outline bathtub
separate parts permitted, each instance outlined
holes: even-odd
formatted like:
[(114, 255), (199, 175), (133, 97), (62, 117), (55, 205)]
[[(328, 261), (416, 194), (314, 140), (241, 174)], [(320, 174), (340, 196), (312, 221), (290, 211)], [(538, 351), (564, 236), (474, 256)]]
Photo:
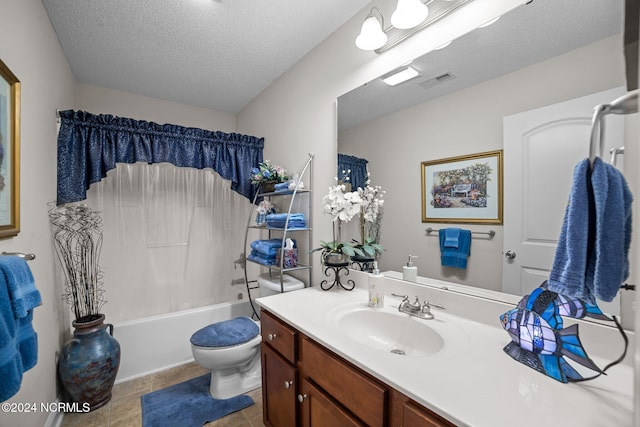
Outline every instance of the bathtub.
[(193, 360), (190, 343), (190, 337), (197, 330), (206, 325), (240, 316), (251, 316), (252, 310), (248, 300), (240, 300), (203, 307), (134, 320), (114, 324), (114, 336), (121, 345), (121, 360), (116, 383), (123, 382), (187, 363)]

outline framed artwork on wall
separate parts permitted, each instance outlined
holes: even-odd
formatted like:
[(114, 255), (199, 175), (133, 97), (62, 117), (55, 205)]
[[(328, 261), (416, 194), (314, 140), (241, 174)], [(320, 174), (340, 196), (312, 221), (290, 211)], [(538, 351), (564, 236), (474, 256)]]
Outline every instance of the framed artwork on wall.
[(15, 237), (19, 232), (20, 199), (19, 195), (20, 139), (20, 82), (7, 66), (0, 59), (0, 238)]
[(503, 224), (503, 154), (502, 150), (474, 154), (422, 162), (421, 166), (422, 184), (422, 222), (459, 223), (488, 224)]

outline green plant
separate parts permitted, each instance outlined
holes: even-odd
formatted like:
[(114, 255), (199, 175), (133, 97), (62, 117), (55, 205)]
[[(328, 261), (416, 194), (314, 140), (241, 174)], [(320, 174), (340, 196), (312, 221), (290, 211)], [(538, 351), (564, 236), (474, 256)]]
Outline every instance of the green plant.
[(361, 257), (366, 258), (371, 258), (375, 257), (377, 253), (382, 253), (384, 250), (383, 246), (377, 243), (374, 238), (368, 237), (364, 239), (364, 243), (360, 243), (354, 239), (352, 242), (353, 246), (352, 246), (354, 253)]

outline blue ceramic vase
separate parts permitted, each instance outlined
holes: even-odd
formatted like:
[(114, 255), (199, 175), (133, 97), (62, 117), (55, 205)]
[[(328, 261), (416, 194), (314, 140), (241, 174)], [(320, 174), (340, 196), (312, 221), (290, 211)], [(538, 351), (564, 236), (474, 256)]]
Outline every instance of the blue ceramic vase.
[(74, 329), (73, 338), (63, 347), (58, 363), (59, 376), (71, 402), (88, 403), (92, 410), (100, 407), (109, 402), (120, 362), (120, 346), (113, 336), (113, 325), (104, 323), (105, 316), (101, 314), (97, 319), (87, 322), (73, 322)]

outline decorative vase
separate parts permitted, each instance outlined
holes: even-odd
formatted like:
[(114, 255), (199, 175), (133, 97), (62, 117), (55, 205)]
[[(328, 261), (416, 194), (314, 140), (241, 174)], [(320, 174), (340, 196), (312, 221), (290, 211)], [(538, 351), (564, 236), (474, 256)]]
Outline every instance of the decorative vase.
[(113, 324), (104, 324), (105, 315), (100, 314), (98, 319), (86, 322), (73, 322), (74, 330), (73, 337), (63, 348), (58, 363), (58, 372), (64, 388), (68, 394), (71, 402), (88, 403), (91, 410), (98, 408), (106, 404), (111, 398), (111, 394), (120, 363), (120, 346), (113, 336)]

